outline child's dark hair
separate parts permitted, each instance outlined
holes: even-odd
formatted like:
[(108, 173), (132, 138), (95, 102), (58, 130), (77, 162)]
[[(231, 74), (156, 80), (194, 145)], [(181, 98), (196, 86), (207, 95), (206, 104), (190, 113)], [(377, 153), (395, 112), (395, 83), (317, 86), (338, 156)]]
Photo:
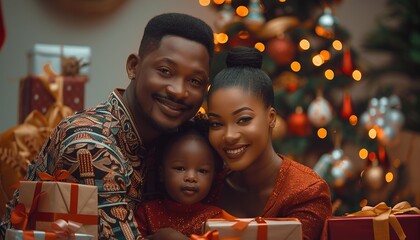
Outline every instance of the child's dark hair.
[(164, 14), (158, 15), (152, 18), (146, 25), (139, 49), (139, 56), (143, 57), (152, 51), (158, 48), (161, 40), (164, 36), (171, 35), (182, 37), (200, 43), (206, 47), (210, 58), (210, 63), (213, 56), (214, 48), (214, 41), (213, 32), (210, 26), (200, 19), (186, 14), (178, 13), (166, 13)]
[(192, 134), (201, 138), (207, 143), (211, 151), (214, 160), (215, 172), (219, 172), (223, 166), (223, 162), (217, 153), (210, 144), (208, 136), (209, 128), (209, 124), (207, 118), (205, 118), (205, 115), (199, 114), (197, 116), (180, 126), (177, 131), (168, 134), (164, 134), (158, 141), (158, 145), (156, 149), (156, 156), (160, 164), (162, 164), (165, 157), (169, 150), (175, 142), (185, 135)]
[(251, 92), (263, 100), (265, 106), (268, 107), (272, 106), (274, 101), (274, 95), (271, 78), (261, 69), (262, 63), (262, 54), (257, 49), (248, 47), (234, 47), (229, 52), (226, 61), (227, 68), (225, 68), (218, 73), (213, 80), (208, 95), (210, 97), (214, 91), (221, 88), (238, 87)]

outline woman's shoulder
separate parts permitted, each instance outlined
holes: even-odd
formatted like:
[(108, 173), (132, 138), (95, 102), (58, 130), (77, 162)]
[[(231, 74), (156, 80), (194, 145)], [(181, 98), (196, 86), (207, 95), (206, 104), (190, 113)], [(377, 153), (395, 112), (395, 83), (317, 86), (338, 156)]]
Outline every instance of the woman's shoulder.
[(300, 163), (296, 161), (286, 157), (282, 155), (279, 156), (283, 158), (283, 164), (281, 168), (280, 169), (280, 178), (298, 183), (301, 185), (311, 185), (317, 183), (324, 184), (325, 182), (315, 171), (307, 166)]

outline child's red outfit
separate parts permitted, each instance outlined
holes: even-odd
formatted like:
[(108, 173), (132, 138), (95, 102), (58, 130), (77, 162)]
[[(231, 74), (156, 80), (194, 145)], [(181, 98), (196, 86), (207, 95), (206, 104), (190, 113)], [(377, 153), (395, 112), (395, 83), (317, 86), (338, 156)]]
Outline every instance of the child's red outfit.
[(205, 221), (210, 218), (218, 218), (222, 217), (223, 212), (220, 208), (204, 203), (199, 203), (188, 205), (183, 204), (167, 199), (158, 199), (145, 202), (139, 205), (136, 211), (136, 219), (138, 224), (138, 228), (142, 236), (147, 236), (152, 234), (161, 228), (170, 227), (182, 233), (187, 236), (191, 236), (191, 234), (202, 234), (202, 226)]

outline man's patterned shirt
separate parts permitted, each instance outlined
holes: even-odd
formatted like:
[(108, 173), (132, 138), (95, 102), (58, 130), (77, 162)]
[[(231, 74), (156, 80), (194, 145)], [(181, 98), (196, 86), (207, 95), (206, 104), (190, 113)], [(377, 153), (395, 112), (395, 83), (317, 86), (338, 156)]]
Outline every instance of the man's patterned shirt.
[[(99, 233), (100, 239), (136, 239), (141, 238), (134, 219), (133, 210), (136, 203), (141, 201), (142, 196), (143, 182), (146, 172), (146, 151), (142, 145), (138, 130), (135, 125), (131, 114), (122, 96), (123, 90), (115, 89), (106, 102), (95, 107), (81, 111), (63, 120), (55, 129), (36, 158), (28, 167), (27, 180), (39, 180), (38, 172), (46, 172), (52, 175), (56, 170), (63, 169), (68, 170), (71, 174), (67, 181), (84, 184), (96, 185), (98, 189), (98, 201)], [(10, 227), (10, 212), (16, 204), (19, 194), (17, 190), (14, 197), (8, 204), (8, 213), (2, 223), (0, 235), (4, 233), (5, 229)]]

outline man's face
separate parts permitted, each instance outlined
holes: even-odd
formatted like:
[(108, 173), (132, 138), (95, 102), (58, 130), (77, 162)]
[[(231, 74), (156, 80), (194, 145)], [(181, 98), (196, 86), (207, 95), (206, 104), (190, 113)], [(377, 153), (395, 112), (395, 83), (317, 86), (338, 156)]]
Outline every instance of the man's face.
[(135, 71), (135, 93), (137, 101), (134, 114), (139, 118), (141, 124), (146, 124), (159, 131), (164, 131), (174, 129), (195, 115), (201, 105), (209, 84), (209, 55), (206, 48), (202, 44), (176, 36), (165, 36), (161, 41), (159, 48), (151, 52), (138, 61)]

